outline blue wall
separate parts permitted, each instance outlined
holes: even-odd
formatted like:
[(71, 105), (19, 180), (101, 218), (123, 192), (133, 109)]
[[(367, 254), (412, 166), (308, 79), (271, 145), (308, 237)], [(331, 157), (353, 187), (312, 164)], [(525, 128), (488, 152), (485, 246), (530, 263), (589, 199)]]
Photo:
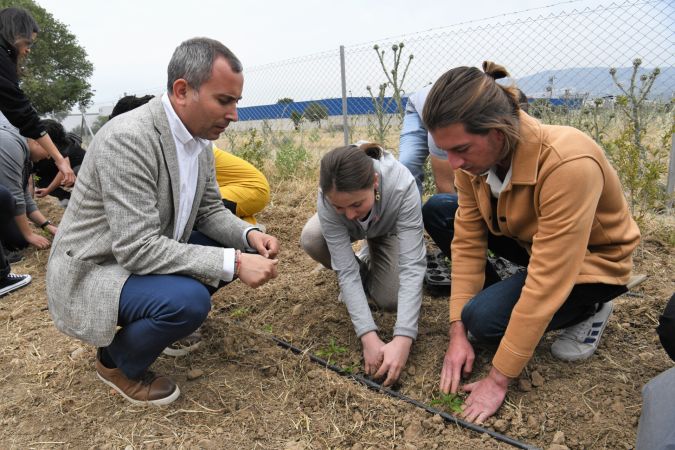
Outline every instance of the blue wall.
[[(318, 103), (326, 107), (329, 116), (338, 116), (342, 115), (342, 98), (331, 98), (318, 100), (294, 102), (289, 104), (276, 104), (247, 107), (238, 108), (239, 121), (290, 118), (291, 111), (296, 111), (299, 113), (303, 113), (306, 107), (311, 103)], [(347, 97), (347, 104), (348, 115), (369, 114), (374, 114), (375, 110), (372, 101), (370, 97)], [(384, 101), (387, 113), (396, 113), (396, 104), (391, 97), (385, 97)]]
[[(290, 118), (291, 112), (296, 111), (302, 114), (307, 106), (312, 103), (318, 103), (326, 107), (328, 112), (328, 116), (338, 116), (342, 115), (342, 98), (331, 98), (318, 100), (294, 102), (287, 104), (275, 104), (255, 106), (238, 108), (239, 121), (264, 120)], [(347, 97), (347, 109), (348, 115), (375, 114), (374, 105), (370, 97)], [(561, 106), (565, 105), (571, 109), (579, 109), (582, 105), (582, 100), (577, 98), (566, 99), (564, 98), (545, 98), (554, 106)], [(392, 114), (396, 113), (396, 104), (392, 97), (385, 97), (384, 101), (386, 108), (386, 112)], [(528, 98), (530, 103), (538, 99)], [(404, 106), (408, 98), (403, 98)]]

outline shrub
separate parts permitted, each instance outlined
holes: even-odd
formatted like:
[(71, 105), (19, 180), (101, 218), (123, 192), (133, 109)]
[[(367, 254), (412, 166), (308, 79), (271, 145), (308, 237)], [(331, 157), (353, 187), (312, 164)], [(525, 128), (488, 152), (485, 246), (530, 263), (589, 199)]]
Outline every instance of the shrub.
[(298, 176), (302, 176), (306, 175), (310, 168), (310, 164), (311, 158), (309, 153), (301, 142), (297, 144), (290, 138), (285, 138), (276, 152), (275, 165), (277, 176), (281, 179), (289, 179)]
[[(268, 157), (268, 151), (264, 146), (262, 140), (257, 137), (257, 129), (250, 129), (247, 133), (247, 138), (242, 147), (238, 148), (232, 147), (232, 153), (244, 159), (252, 164), (261, 171), (264, 166), (264, 162)], [(230, 140), (230, 144), (234, 144), (234, 140)]]

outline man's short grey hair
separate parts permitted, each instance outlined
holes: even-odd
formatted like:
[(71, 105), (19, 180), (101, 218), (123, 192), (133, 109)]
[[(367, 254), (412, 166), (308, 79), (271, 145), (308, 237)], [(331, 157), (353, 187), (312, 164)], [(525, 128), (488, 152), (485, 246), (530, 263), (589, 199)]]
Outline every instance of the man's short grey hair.
[(205, 82), (210, 78), (215, 59), (219, 56), (224, 57), (228, 62), (232, 70), (236, 73), (241, 73), (243, 69), (241, 62), (228, 48), (218, 41), (208, 38), (200, 37), (190, 39), (183, 42), (176, 48), (170, 61), (168, 67), (168, 76), (167, 89), (169, 94), (173, 94), (173, 85), (176, 80), (181, 79), (185, 79), (189, 86), (196, 90)]

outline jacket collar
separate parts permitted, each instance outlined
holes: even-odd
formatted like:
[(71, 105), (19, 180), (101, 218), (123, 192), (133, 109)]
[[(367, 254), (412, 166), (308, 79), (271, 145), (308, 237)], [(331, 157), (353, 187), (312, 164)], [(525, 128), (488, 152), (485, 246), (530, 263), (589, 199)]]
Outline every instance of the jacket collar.
[(161, 101), (161, 97), (155, 97), (148, 103), (153, 119), (154, 126), (158, 132), (162, 148), (162, 152), (168, 169), (173, 195), (174, 216), (173, 220), (174, 228), (177, 221), (177, 217), (179, 209), (180, 193), (179, 167), (176, 147), (167, 116)]
[(511, 183), (522, 185), (534, 185), (537, 180), (540, 156), (542, 149), (542, 136), (543, 132), (540, 122), (525, 113), (521, 111), (519, 116), (520, 124), (520, 140), (512, 158), (512, 172)]

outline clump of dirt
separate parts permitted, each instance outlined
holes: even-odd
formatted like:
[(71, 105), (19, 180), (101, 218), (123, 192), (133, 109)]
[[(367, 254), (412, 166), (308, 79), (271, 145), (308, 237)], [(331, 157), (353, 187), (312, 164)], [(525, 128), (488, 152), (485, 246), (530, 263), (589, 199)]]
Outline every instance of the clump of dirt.
[[(235, 281), (214, 295), (212, 312), (203, 327), (204, 344), (199, 352), (180, 358), (160, 357), (153, 369), (173, 377), (181, 387), (181, 398), (168, 407), (154, 408), (131, 406), (97, 379), (93, 367), (95, 349), (57, 332), (48, 314), (43, 276), (49, 251), (26, 250), (24, 261), (12, 266), (15, 272), (30, 273), (35, 280), (29, 286), (0, 299), (0, 366), (5, 367), (0, 385), (0, 443), (5, 447), (165, 448), (169, 447), (306, 449), (321, 448), (370, 449), (505, 448), (504, 444), (444, 422), (441, 418), (368, 389), (281, 348), (268, 338), (273, 334), (311, 353), (333, 349), (330, 362), (355, 372), (362, 370), (361, 351), (345, 307), (339, 300), (335, 274), (321, 269), (299, 248), (299, 235), (306, 220), (313, 214), (317, 188), (299, 180), (276, 185), (271, 204), (258, 219), (282, 242), (278, 279), (256, 290)], [(636, 271), (650, 276), (633, 294), (617, 299), (614, 313), (596, 355), (582, 363), (566, 363), (553, 359), (549, 350), (554, 334), (545, 336), (525, 371), (510, 389), (503, 407), (485, 425), (538, 447), (597, 448), (632, 448), (641, 406), (640, 390), (646, 381), (671, 365), (656, 339), (655, 322), (674, 289), (673, 249), (647, 239), (636, 258)], [(447, 345), (448, 309), (446, 297), (424, 296), (418, 338), (398, 387), (403, 394), (428, 403), (437, 395), (440, 370)], [(495, 349), (478, 347), (473, 379), (486, 374)], [(395, 317), (375, 309), (373, 313), (383, 338), (390, 339)], [(51, 200), (42, 199), (39, 207), (53, 220), (61, 216), (60, 206)]]

